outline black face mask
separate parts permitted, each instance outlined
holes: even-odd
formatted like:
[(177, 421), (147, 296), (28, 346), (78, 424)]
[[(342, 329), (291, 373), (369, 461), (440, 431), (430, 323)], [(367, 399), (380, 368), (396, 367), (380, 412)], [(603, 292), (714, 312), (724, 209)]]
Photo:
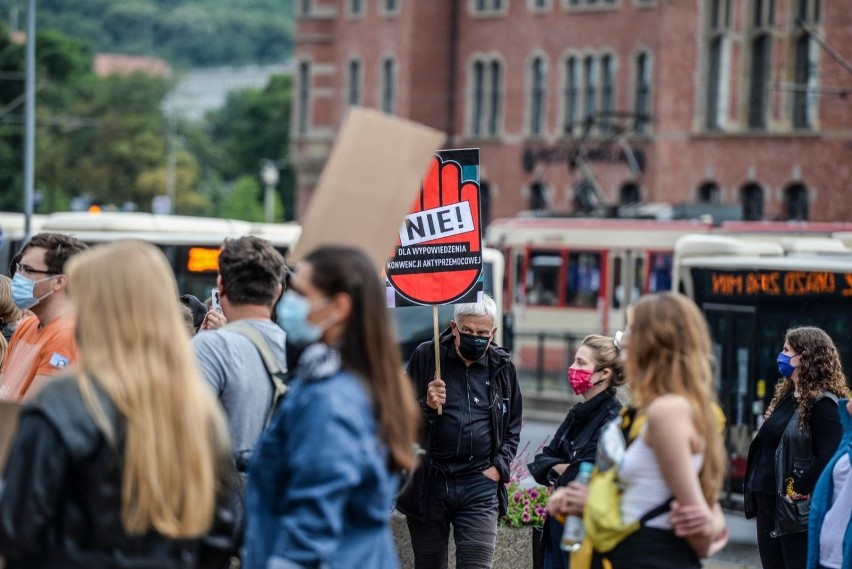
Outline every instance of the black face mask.
[(490, 341), (490, 337), (482, 337), (471, 334), (467, 334), (459, 332), (459, 337), (460, 341), (458, 351), (462, 357), (469, 361), (478, 361), (485, 355)]

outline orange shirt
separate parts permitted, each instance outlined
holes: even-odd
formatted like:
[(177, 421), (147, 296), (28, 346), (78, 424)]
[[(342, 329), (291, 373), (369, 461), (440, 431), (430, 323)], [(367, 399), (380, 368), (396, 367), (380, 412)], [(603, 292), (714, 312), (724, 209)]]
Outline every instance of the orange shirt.
[(0, 399), (9, 400), (18, 400), (24, 397), (37, 375), (57, 375), (77, 359), (78, 355), (74, 332), (74, 323), (72, 318), (64, 315), (43, 327), (39, 327), (39, 320), (35, 317), (26, 318), (20, 322), (12, 337), (0, 374)]

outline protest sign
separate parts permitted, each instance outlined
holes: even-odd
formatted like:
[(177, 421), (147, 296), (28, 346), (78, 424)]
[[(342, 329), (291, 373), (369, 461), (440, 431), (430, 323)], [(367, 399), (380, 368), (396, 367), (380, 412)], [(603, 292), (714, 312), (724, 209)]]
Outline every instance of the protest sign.
[(386, 274), (388, 282), (397, 294), (410, 303), (426, 305), (437, 305), (469, 300), (466, 296), (477, 286), (482, 270), (482, 252), (478, 169), (479, 149), (441, 150), (434, 157), (431, 168), (423, 181), (421, 192), (399, 230), (396, 254), (387, 264)]

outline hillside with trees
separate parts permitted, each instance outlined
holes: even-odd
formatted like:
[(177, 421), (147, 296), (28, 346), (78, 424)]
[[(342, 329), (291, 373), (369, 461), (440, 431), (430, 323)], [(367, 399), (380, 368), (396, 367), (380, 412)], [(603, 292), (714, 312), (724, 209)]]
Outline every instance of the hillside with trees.
[[(167, 193), (169, 141), (168, 126), (161, 107), (163, 98), (172, 86), (169, 79), (153, 77), (141, 73), (96, 77), (92, 70), (92, 44), (42, 27), (37, 34), (36, 209), (39, 213), (67, 210), (75, 199), (108, 207), (150, 212), (153, 198)], [(223, 108), (200, 123), (179, 122), (176, 126), (175, 163), (176, 213), (262, 220), (261, 189), (258, 178), (262, 159), (281, 160), (287, 156), (288, 130), (292, 85), (290, 76), (274, 76), (264, 89), (232, 92)], [(0, 24), (0, 78), (0, 109), (0, 202), (0, 211), (21, 211), (23, 204), (22, 185), (24, 45), (12, 40), (6, 27)], [(286, 166), (281, 173), (276, 219), (293, 219), (293, 175)]]
[[(177, 68), (276, 63), (284, 62), (292, 52), (293, 0), (140, 0), (73, 0), (37, 0), (37, 28), (57, 30), (68, 36), (89, 42), (95, 51), (102, 52), (161, 57)], [(17, 10), (17, 29), (25, 29), (27, 0), (0, 0), (0, 16), (9, 23)]]

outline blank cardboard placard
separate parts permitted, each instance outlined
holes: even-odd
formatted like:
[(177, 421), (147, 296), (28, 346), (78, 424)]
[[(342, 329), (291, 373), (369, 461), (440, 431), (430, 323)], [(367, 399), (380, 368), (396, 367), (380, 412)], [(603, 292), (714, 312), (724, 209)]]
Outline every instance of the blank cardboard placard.
[(5, 462), (18, 428), (18, 423), (21, 407), (19, 403), (7, 401), (0, 401), (0, 477), (5, 469)]
[(296, 263), (319, 246), (338, 244), (358, 247), (367, 253), (379, 272), (383, 271), (388, 258), (392, 256), (402, 222), (415, 200), (434, 153), (444, 143), (445, 133), (414, 123), (367, 109), (353, 107), (341, 129), (302, 222), (302, 233), (288, 260)]

